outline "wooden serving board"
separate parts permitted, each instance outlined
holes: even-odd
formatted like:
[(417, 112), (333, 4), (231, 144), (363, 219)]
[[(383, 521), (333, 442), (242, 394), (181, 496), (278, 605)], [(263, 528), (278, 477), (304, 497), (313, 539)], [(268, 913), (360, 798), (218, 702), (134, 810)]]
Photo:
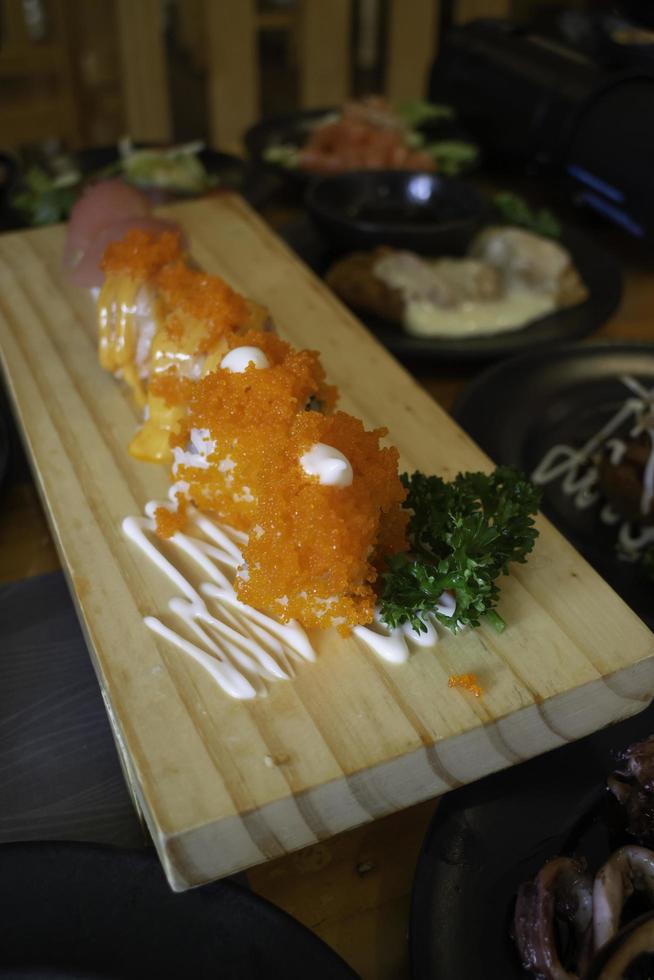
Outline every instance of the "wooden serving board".
[[(125, 449), (138, 421), (126, 392), (97, 365), (93, 306), (89, 296), (66, 285), (60, 271), (63, 227), (0, 236), (0, 347), (11, 394), (76, 603), (124, 762), (173, 889), (184, 889), (291, 851), (541, 753), (641, 710), (654, 694), (654, 636), (550, 524), (543, 520), (535, 554), (504, 581), (500, 611), (510, 626), (501, 636), (486, 627), (442, 640), (435, 649), (416, 652), (405, 666), (387, 665), (352, 641), (327, 632), (317, 638), (318, 662), (300, 666), (294, 680), (273, 684), (267, 697), (243, 703), (225, 697), (203, 669), (145, 629), (143, 615), (164, 613), (170, 592), (165, 580), (120, 533), (123, 517), (140, 513), (146, 500), (166, 494), (165, 470), (132, 460)], [(490, 465), (478, 448), (238, 197), (229, 195), (167, 209), (186, 229), (196, 261), (270, 309), (280, 333), (297, 345), (320, 349), (329, 378), (342, 389), (342, 406), (372, 426), (387, 425), (406, 467), (445, 475)], [(447, 686), (449, 674), (475, 671), (485, 690), (480, 700)]]

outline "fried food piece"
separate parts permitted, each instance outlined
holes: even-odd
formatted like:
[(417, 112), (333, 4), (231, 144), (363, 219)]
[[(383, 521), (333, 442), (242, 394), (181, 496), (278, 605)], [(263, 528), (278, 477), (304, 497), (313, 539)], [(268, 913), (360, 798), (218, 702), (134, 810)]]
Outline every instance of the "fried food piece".
[(326, 280), (331, 287), (348, 305), (398, 323), (404, 322), (407, 303), (412, 300), (424, 301), (443, 308), (452, 308), (464, 302), (494, 299), (502, 293), (502, 277), (495, 267), (477, 259), (463, 258), (424, 259), (414, 253), (382, 247), (368, 253), (354, 253), (336, 262), (327, 273)]
[(356, 252), (344, 257), (333, 264), (325, 277), (328, 285), (346, 304), (354, 308), (398, 323), (402, 322), (405, 305), (402, 291), (388, 286), (380, 279), (375, 276), (374, 269), (379, 260), (394, 250), (382, 247), (370, 252)]
[(565, 308), (584, 302), (588, 297), (588, 291), (573, 263), (570, 253), (559, 243), (519, 228), (499, 226), (486, 228), (477, 235), (469, 250), (469, 255), (495, 267), (503, 276), (506, 289), (519, 289), (551, 296), (558, 308)]

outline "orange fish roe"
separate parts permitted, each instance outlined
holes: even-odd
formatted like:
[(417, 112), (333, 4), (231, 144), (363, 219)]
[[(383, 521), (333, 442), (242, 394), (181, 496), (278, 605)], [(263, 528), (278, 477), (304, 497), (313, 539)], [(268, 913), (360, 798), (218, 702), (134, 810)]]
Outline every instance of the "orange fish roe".
[[(262, 479), (255, 524), (244, 553), (247, 570), (237, 581), (237, 595), (244, 601), (285, 621), (296, 618), (306, 627), (336, 626), (345, 634), (352, 626), (372, 621), (375, 598), (373, 586), (378, 573), (372, 562), (382, 521), (395, 520), (395, 550), (407, 547), (398, 513), (406, 494), (397, 474), (398, 454), (396, 448), (381, 448), (379, 442), (387, 430), (366, 431), (361, 421), (341, 411), (328, 417), (314, 411), (297, 414), (291, 432)], [(343, 487), (321, 485), (317, 477), (307, 476), (300, 463), (300, 457), (318, 442), (334, 447), (347, 457), (354, 473), (351, 485)]]
[(258, 504), (259, 487), (263, 473), (280, 457), (297, 413), (302, 413), (312, 396), (328, 407), (335, 402), (336, 390), (324, 383), (324, 374), (316, 352), (293, 350), (288, 344), (272, 333), (251, 331), (236, 339), (230, 338), (231, 346), (257, 346), (266, 353), (270, 368), (260, 369), (250, 366), (242, 373), (219, 369), (193, 384), (189, 402), (188, 424), (190, 432), (203, 432), (212, 449), (196, 467), (192, 459), (176, 451), (175, 478), (189, 483), (189, 496), (200, 509), (213, 511), (220, 519), (240, 529), (249, 530)]
[(128, 275), (136, 279), (145, 280), (152, 278), (162, 267), (180, 258), (182, 253), (181, 237), (178, 231), (168, 231), (157, 234), (134, 227), (121, 240), (108, 245), (103, 256), (101, 267), (107, 275)]
[(168, 407), (187, 403), (190, 399), (193, 383), (189, 378), (180, 376), (175, 367), (171, 367), (166, 370), (153, 376), (150, 382), (149, 389), (150, 393), (162, 398)]
[(222, 337), (226, 332), (248, 324), (251, 316), (251, 308), (247, 301), (218, 277), (209, 275), (178, 261), (163, 268), (157, 278), (157, 286), (167, 308), (174, 312), (168, 328), (172, 330), (172, 340), (181, 329), (180, 318), (190, 318), (202, 324), (203, 328), (197, 340), (196, 349), (191, 353), (206, 354), (213, 349), (218, 338)]
[(187, 505), (185, 500), (180, 494), (176, 494), (177, 509), (173, 510), (163, 506), (157, 508), (154, 515), (155, 525), (155, 530), (158, 537), (165, 539), (169, 538), (179, 531), (183, 530), (186, 524), (187, 514)]
[(475, 673), (467, 673), (459, 675), (451, 675), (448, 680), (448, 688), (460, 688), (469, 691), (475, 697), (480, 697), (483, 691), (477, 680)]

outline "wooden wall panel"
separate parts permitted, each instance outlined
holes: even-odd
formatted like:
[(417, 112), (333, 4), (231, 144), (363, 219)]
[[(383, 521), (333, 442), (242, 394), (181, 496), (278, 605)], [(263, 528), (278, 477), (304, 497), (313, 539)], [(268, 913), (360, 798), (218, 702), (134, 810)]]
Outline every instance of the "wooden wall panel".
[(120, 58), (127, 126), (131, 137), (135, 140), (161, 142), (169, 141), (172, 136), (170, 103), (164, 33), (162, 0), (117, 0), (118, 29), (120, 42)]
[(438, 0), (390, 0), (387, 42), (387, 95), (394, 104), (424, 98), (427, 90), (428, 74), (437, 50), (439, 10), (440, 6)]

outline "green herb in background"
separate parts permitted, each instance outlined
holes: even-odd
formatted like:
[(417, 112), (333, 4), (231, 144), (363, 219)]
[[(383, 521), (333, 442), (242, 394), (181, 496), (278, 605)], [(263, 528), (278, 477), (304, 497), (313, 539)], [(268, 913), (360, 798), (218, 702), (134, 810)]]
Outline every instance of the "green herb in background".
[(295, 145), (291, 144), (274, 144), (265, 148), (263, 155), (263, 159), (269, 163), (279, 165), (288, 169), (297, 169), (299, 166), (300, 149)]
[(458, 174), (464, 165), (474, 163), (478, 156), (478, 147), (473, 144), (458, 140), (442, 140), (427, 144), (423, 147), (424, 151), (433, 157), (437, 165), (438, 172), (446, 176), (452, 176)]
[(453, 107), (443, 104), (434, 104), (419, 100), (405, 103), (397, 107), (397, 113), (409, 129), (418, 128), (430, 122), (445, 120), (451, 120), (455, 115)]
[(125, 180), (138, 187), (159, 189), (182, 195), (194, 195), (201, 194), (217, 185), (219, 179), (208, 174), (198, 155), (204, 148), (204, 144), (199, 141), (182, 145), (159, 149), (151, 148), (138, 149), (134, 147), (130, 139), (126, 138), (119, 142), (120, 159), (117, 164), (117, 169), (123, 173)]
[(13, 194), (10, 202), (13, 208), (20, 212), (31, 226), (39, 226), (55, 223), (66, 219), (78, 194), (79, 186), (79, 175), (75, 173), (52, 177), (41, 167), (33, 166), (23, 174), (21, 189)]
[[(383, 590), (380, 598), (381, 618), (391, 628), (407, 623), (420, 632), (427, 630), (422, 618), (426, 613), (433, 613), (439, 622), (455, 633), (462, 626), (479, 626), (482, 615), (500, 632), (505, 623), (495, 609), (500, 594), (496, 579), (507, 572), (510, 562), (525, 562), (538, 534), (533, 519), (540, 501), (540, 492), (518, 470), (499, 466), (492, 474), (464, 473), (447, 483), (438, 477), (417, 473), (401, 476), (408, 493), (404, 506), (412, 512), (408, 528), (409, 551), (392, 557), (383, 576)], [(440, 596), (447, 589), (456, 597), (456, 610), (451, 618), (435, 611)]]
[(518, 225), (545, 237), (559, 238), (561, 234), (561, 225), (552, 212), (547, 209), (541, 209), (537, 211), (531, 209), (523, 197), (510, 192), (499, 192), (493, 197), (493, 202), (505, 221), (510, 224)]

